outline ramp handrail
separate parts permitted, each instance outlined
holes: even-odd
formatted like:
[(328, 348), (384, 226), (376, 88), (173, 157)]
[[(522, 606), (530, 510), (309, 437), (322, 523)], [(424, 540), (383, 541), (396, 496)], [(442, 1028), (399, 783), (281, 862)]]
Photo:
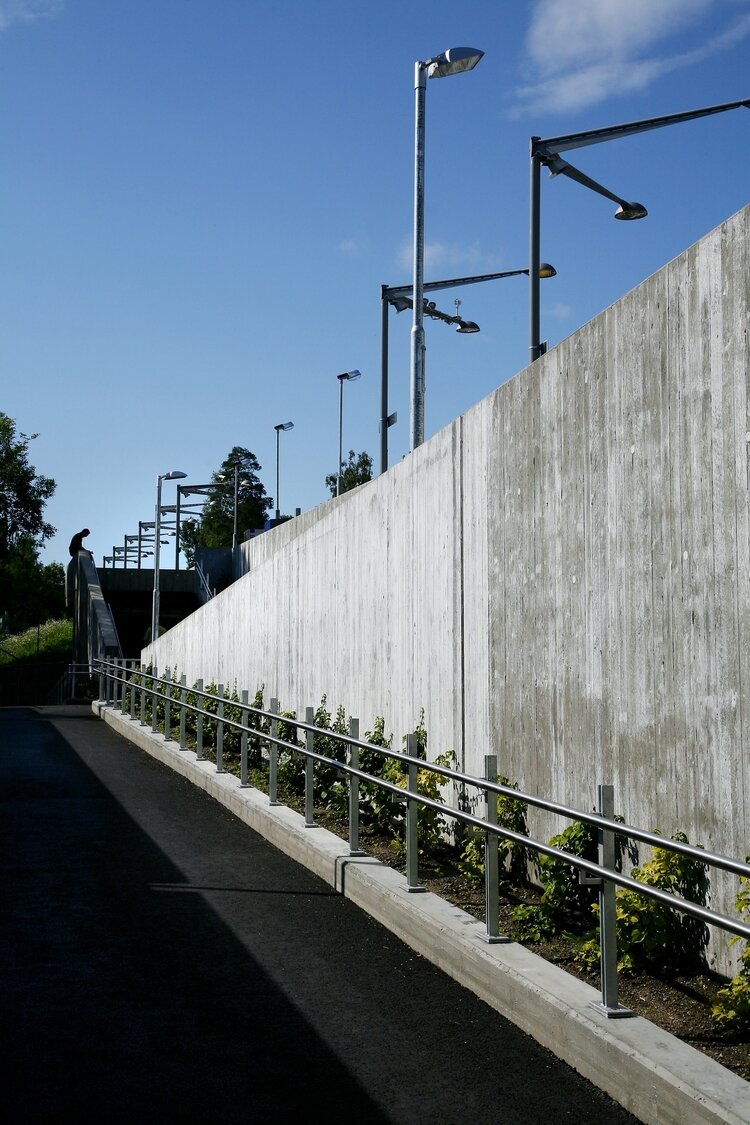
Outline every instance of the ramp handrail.
[(48, 698), (51, 703), (61, 703), (72, 694), (74, 694), (77, 680), (83, 676), (94, 679), (94, 667), (89, 663), (70, 663), (61, 676), (49, 691)]
[[(305, 825), (314, 828), (314, 766), (317, 762), (334, 768), (349, 779), (349, 849), (352, 856), (359, 853), (359, 781), (376, 786), (406, 803), (406, 887), (412, 892), (425, 890), (418, 882), (418, 806), (425, 807), (468, 827), (479, 829), (485, 833), (486, 912), (486, 941), (493, 942), (510, 940), (499, 932), (497, 882), (499, 841), (508, 839), (578, 869), (587, 884), (599, 887), (602, 1003), (597, 1005), (608, 1017), (628, 1016), (632, 1013), (618, 1004), (615, 887), (626, 888), (738, 937), (750, 940), (750, 925), (627, 876), (615, 869), (615, 836), (624, 837), (695, 859), (707, 866), (750, 879), (750, 864), (614, 820), (613, 786), (598, 785), (598, 812), (590, 812), (522, 791), (497, 782), (497, 761), (494, 755), (485, 756), (485, 778), (469, 774), (419, 758), (415, 734), (407, 736), (407, 754), (359, 739), (359, 721), (351, 718), (348, 736), (314, 724), (314, 708), (307, 707), (305, 721), (281, 715), (275, 699), (268, 710), (250, 706), (246, 691), (239, 702), (227, 697), (221, 684), (216, 692), (205, 691), (201, 680), (188, 689), (184, 676), (179, 680), (142, 668), (136, 660), (96, 660), (100, 700), (124, 710), (126, 690), (129, 694), (130, 718), (146, 725), (146, 700), (151, 699), (151, 727), (156, 733), (158, 705), (164, 707), (164, 740), (172, 740), (172, 706), (178, 708), (178, 748), (186, 751), (185, 714), (196, 714), (196, 758), (203, 761), (203, 722), (208, 718), (216, 724), (216, 771), (223, 774), (223, 736), (225, 727), (241, 733), (240, 786), (248, 786), (248, 737), (267, 743), (269, 754), (269, 805), (278, 805), (277, 771), (279, 750), (292, 751), (305, 757)], [(497, 823), (496, 804), (489, 794), (505, 796), (534, 807), (594, 826), (599, 834), (599, 862), (565, 852)], [(435, 800), (417, 791), (417, 770), (426, 770), (484, 795), (486, 818)], [(402, 762), (408, 768), (406, 789), (359, 768), (359, 752), (363, 750)], [(316, 733), (343, 745), (349, 751), (346, 763), (326, 756), (313, 749)], [(280, 722), (305, 736), (304, 746), (281, 738), (277, 730)], [(241, 722), (225, 716), (226, 705), (241, 711)], [(251, 717), (269, 722), (268, 732), (250, 724)], [(215, 711), (207, 711), (206, 702), (216, 704)], [(192, 704), (187, 698), (188, 693), (198, 701)]]

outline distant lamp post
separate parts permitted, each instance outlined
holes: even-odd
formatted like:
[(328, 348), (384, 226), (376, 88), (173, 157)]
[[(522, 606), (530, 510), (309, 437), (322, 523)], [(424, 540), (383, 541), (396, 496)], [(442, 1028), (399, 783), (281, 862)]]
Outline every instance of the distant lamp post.
[(339, 496), (343, 489), (343, 477), (342, 472), (343, 458), (343, 391), (344, 383), (348, 381), (355, 381), (361, 377), (361, 372), (356, 369), (337, 375), (340, 387), (339, 400), (339, 430), (338, 453), (338, 465), (337, 476), (336, 495)]
[(233, 549), (237, 547), (238, 543), (238, 522), (239, 494), (240, 486), (248, 486), (251, 482), (248, 480), (241, 480), (239, 476), (247, 470), (247, 463), (246, 459), (240, 459), (234, 463), (234, 484), (233, 507), (233, 534), (232, 545)]
[[(409, 285), (393, 287), (381, 285), (381, 407), (380, 430), (380, 473), (388, 469), (388, 430), (397, 420), (397, 413), (389, 414), (389, 346), (388, 315), (389, 307), (394, 307), (397, 313), (413, 307), (413, 287)], [(431, 292), (488, 281), (529, 274), (528, 268), (508, 271), (423, 283), (423, 293)], [(457, 324), (457, 331), (462, 334), (475, 333), (480, 329), (474, 322), (463, 320), (460, 316), (450, 317), (439, 313), (432, 304), (423, 299), (423, 314)], [(548, 263), (539, 263), (539, 277), (547, 279), (556, 276), (555, 267)]]
[(410, 389), (411, 393), (411, 451), (424, 441), (425, 344), (423, 320), (424, 217), (425, 117), (426, 79), (444, 77), (473, 69), (484, 55), (478, 48), (450, 48), (450, 49), (428, 60), (415, 62), (415, 139), (413, 279), (412, 292), (413, 323), (411, 337)]
[(276, 510), (276, 520), (280, 519), (281, 506), (280, 505), (280, 475), (279, 471), (280, 463), (280, 432), (284, 431), (288, 431), (294, 428), (294, 423), (290, 421), (289, 422), (281, 423), (274, 426), (276, 433)]
[[(252, 482), (246, 480), (240, 481), (240, 473), (247, 469), (247, 458), (240, 458), (239, 460), (231, 464), (233, 484), (233, 496), (232, 507), (233, 517), (232, 521), (233, 525), (232, 546), (233, 550), (238, 544), (238, 519), (239, 491), (240, 485), (248, 485)], [(212, 487), (213, 496), (207, 503), (221, 508), (222, 502), (216, 494), (216, 487), (215, 483)], [(226, 477), (222, 474), (217, 474), (217, 481), (226, 482)]]
[(154, 553), (154, 581), (151, 630), (151, 642), (157, 641), (158, 635), (159, 609), (160, 596), (159, 581), (160, 544), (161, 532), (161, 504), (162, 482), (166, 480), (184, 479), (188, 474), (177, 469), (157, 476), (157, 498), (155, 514)]
[(614, 217), (621, 220), (633, 220), (646, 217), (648, 210), (641, 204), (624, 200), (584, 174), (560, 157), (561, 152), (591, 145), (715, 114), (740, 107), (750, 108), (750, 98), (684, 112), (566, 135), (544, 139), (533, 136), (530, 143), (530, 210), (529, 265), (530, 284), (529, 317), (530, 358), (533, 363), (544, 351), (540, 338), (540, 325), (538, 271), (540, 252), (540, 167), (545, 164), (553, 177), (561, 173), (618, 204)]
[[(181, 532), (181, 516), (183, 511), (188, 511), (189, 520), (184, 521), (196, 523), (193, 510), (211, 502), (205, 497), (210, 497), (216, 488), (215, 482), (204, 484), (178, 485), (175, 509), (175, 569), (180, 570)], [(192, 501), (184, 502), (182, 497), (198, 496), (203, 497), (204, 501)]]

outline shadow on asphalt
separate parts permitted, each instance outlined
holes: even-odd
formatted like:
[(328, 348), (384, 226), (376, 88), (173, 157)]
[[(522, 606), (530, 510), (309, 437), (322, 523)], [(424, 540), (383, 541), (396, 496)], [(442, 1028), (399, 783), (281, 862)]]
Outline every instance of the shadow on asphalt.
[[(4, 953), (5, 1069), (13, 1078), (4, 1092), (6, 1120), (183, 1121), (271, 1120), (279, 1111), (304, 1121), (310, 1114), (343, 1121), (342, 1106), (364, 1121), (388, 1121), (284, 993), (207, 903), (202, 889), (186, 885), (185, 876), (145, 834), (54, 727), (35, 712), (26, 710), (17, 717), (22, 728), (36, 727), (33, 745), (3, 746), (2, 757), (4, 883), (10, 907)], [(286, 889), (242, 885), (241, 893), (279, 896), (329, 894), (324, 888)], [(235, 896), (234, 879), (219, 893)], [(8, 753), (23, 760), (8, 763)]]
[(5, 1042), (5, 1118), (15, 1122), (55, 1122), (77, 1117), (114, 1122), (248, 1122), (321, 1120), (330, 1123), (504, 1121), (511, 1124), (635, 1120), (458, 984), (449, 979), (304, 869), (276, 851), (207, 796), (117, 736), (85, 707), (0, 710), (0, 781), (6, 912), (3, 942)]

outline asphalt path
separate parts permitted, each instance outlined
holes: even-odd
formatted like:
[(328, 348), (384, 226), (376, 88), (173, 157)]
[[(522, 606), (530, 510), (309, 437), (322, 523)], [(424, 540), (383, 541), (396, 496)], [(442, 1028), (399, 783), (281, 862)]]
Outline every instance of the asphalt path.
[(0, 708), (0, 832), (3, 866), (2, 924), (3, 1110), (8, 1122), (261, 1122), (392, 1123), (550, 1125), (566, 1122), (622, 1124), (636, 1120), (585, 1080), (299, 865), (277, 851), (202, 792), (122, 739), (84, 707)]

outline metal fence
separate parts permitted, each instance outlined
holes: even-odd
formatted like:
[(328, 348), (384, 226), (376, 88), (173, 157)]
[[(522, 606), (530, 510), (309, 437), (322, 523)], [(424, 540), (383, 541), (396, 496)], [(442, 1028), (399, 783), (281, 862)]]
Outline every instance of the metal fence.
[[(614, 819), (614, 787), (598, 784), (596, 812), (586, 811), (520, 791), (497, 781), (497, 757), (485, 755), (485, 777), (474, 776), (419, 758), (416, 734), (408, 735), (406, 754), (359, 739), (359, 720), (350, 718), (348, 736), (314, 724), (315, 709), (307, 707), (304, 721), (280, 714), (278, 700), (272, 699), (268, 710), (252, 707), (244, 690), (239, 700), (229, 699), (220, 683), (215, 693), (204, 690), (203, 680), (188, 688), (184, 676), (179, 681), (129, 660), (96, 660), (100, 700), (121, 709), (142, 726), (147, 725), (148, 702), (151, 728), (156, 732), (158, 711), (162, 709), (165, 741), (173, 741), (173, 728), (179, 750), (186, 750), (186, 715), (195, 715), (195, 752), (198, 760), (204, 760), (204, 729), (207, 719), (215, 726), (216, 772), (224, 773), (224, 733), (228, 729), (240, 732), (240, 786), (248, 787), (248, 746), (250, 737), (266, 744), (268, 753), (268, 804), (278, 805), (278, 751), (294, 752), (304, 757), (304, 814), (306, 827), (315, 827), (315, 763), (334, 768), (348, 779), (349, 855), (362, 855), (359, 838), (360, 781), (378, 787), (405, 804), (406, 889), (413, 893), (426, 890), (419, 882), (418, 807), (433, 809), (443, 817), (485, 834), (485, 940), (492, 943), (509, 941), (499, 927), (499, 844), (505, 839), (578, 869), (581, 882), (599, 889), (601, 1003), (596, 1006), (612, 1019), (633, 1014), (618, 1003), (616, 905), (616, 887), (623, 887), (731, 934), (750, 941), (750, 927), (737, 918), (725, 916), (697, 903), (631, 878), (616, 869), (616, 837), (624, 838), (686, 856), (712, 868), (750, 879), (748, 863), (650, 832)], [(561, 850), (498, 823), (497, 800), (498, 795), (595, 827), (598, 837), (597, 862)], [(418, 791), (417, 773), (424, 769), (456, 784), (462, 792), (475, 792), (484, 809), (484, 817), (435, 800)], [(401, 762), (406, 770), (406, 789), (360, 768), (362, 750)], [(330, 739), (346, 748), (346, 762), (331, 758), (314, 750), (315, 735)], [(280, 738), (280, 723), (304, 736), (304, 745)], [(239, 721), (226, 715), (227, 707), (240, 711)], [(268, 730), (259, 729), (260, 722), (268, 723)]]
[(76, 700), (83, 701), (94, 698), (94, 685), (98, 683), (98, 677), (94, 672), (93, 666), (88, 663), (71, 663), (66, 666), (58, 679), (49, 689), (46, 701), (53, 704), (62, 704), (69, 700)]

